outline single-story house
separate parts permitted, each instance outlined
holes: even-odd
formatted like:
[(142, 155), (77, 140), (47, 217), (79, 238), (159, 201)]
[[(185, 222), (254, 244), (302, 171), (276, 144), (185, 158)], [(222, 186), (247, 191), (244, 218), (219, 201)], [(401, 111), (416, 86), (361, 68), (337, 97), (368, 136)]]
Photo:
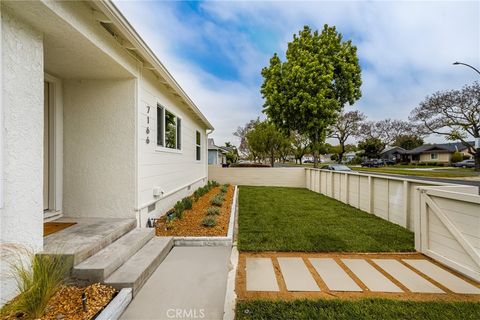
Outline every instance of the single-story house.
[(393, 160), (397, 162), (409, 162), (408, 156), (407, 154), (408, 150), (406, 150), (403, 148), (398, 146), (394, 146), (392, 147), (388, 147), (383, 150), (380, 154), (380, 158), (386, 160)]
[[(471, 157), (473, 156), (468, 152), (468, 147), (461, 142), (453, 142), (455, 143), (432, 144), (426, 144), (406, 152), (412, 162), (429, 162), (450, 163), (453, 153), (458, 152), (464, 156)], [(472, 146), (474, 146), (474, 140), (467, 143)]]
[[(465, 157), (473, 157), (468, 151), (468, 147), (461, 142), (455, 142), (453, 143), (431, 144), (425, 144), (414, 149), (410, 150), (406, 150), (400, 147), (393, 147), (385, 149), (380, 156), (384, 159), (395, 160), (403, 162), (415, 162), (419, 163), (426, 162), (450, 163), (452, 159), (452, 155), (457, 152), (461, 153)], [(474, 147), (474, 142), (472, 141), (467, 143)]]
[(224, 147), (216, 146), (213, 138), (209, 138), (208, 141), (208, 164), (211, 165), (220, 165), (220, 166), (227, 163), (226, 159), (226, 155), (228, 152)]
[[(1, 64), (0, 162), (0, 242), (20, 244), (39, 252), (43, 245), (43, 222), (63, 216), (71, 217), (136, 218), (139, 226), (145, 226), (148, 218), (161, 215), (179, 200), (207, 182), (208, 167), (207, 156), (207, 134), (214, 128), (157, 57), (111, 1), (2, 1), (0, 5)], [(2, 301), (11, 293), (2, 276)]]

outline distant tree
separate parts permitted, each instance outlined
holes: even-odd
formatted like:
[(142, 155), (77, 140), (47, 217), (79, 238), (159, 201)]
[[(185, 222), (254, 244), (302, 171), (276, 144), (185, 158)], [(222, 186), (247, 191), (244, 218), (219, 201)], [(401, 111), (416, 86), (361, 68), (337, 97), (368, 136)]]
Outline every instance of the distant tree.
[(381, 152), (383, 151), (384, 147), (384, 143), (378, 138), (368, 138), (363, 140), (358, 144), (358, 148), (362, 150), (363, 150), (363, 155), (367, 157), (368, 158), (378, 158)]
[(474, 156), (475, 162), (475, 170), (480, 172), (480, 151), (472, 146), (468, 143), (469, 137), (480, 138), (480, 85), (477, 81), (472, 84), (465, 86), (459, 90), (440, 91), (428, 96), (411, 112), (410, 119), (422, 125), (428, 132), (444, 136), (449, 140), (455, 141), (459, 140), (468, 148), (468, 152)]
[(226, 155), (227, 164), (233, 164), (237, 162), (238, 160), (238, 156), (237, 152), (233, 151), (228, 151)]
[(232, 146), (231, 142), (226, 142), (225, 145), (227, 147), (232, 147), (233, 145)]
[(246, 137), (247, 133), (251, 130), (252, 130), (255, 125), (256, 124), (260, 122), (259, 118), (255, 119), (257, 120), (251, 120), (248, 122), (243, 126), (239, 126), (235, 132), (232, 134), (240, 139), (240, 144), (238, 150), (243, 156), (248, 156), (250, 151), (248, 145)]
[(421, 137), (417, 135), (413, 134), (405, 134), (403, 135), (398, 135), (393, 143), (393, 146), (397, 146), (407, 150), (411, 150), (418, 147), (423, 145), (425, 140)]
[(292, 132), (291, 138), (292, 146), (292, 152), (295, 158), (296, 163), (297, 159), (301, 165), (302, 163), (302, 159), (305, 154), (309, 151), (310, 143), (310, 141), (308, 137), (297, 132)]
[(353, 104), (361, 95), (361, 71), (355, 47), (350, 40), (344, 42), (342, 35), (336, 31), (335, 27), (325, 26), (321, 33), (312, 30), (307, 26), (293, 37), (293, 41), (289, 43), (286, 53), (286, 61), (282, 62), (276, 53), (270, 60), (270, 65), (262, 69), (263, 82), (261, 92), (264, 99), (264, 112), (278, 128), (288, 133), (295, 131), (308, 137), (313, 145), (314, 161), (314, 167), (318, 164), (318, 149), (325, 139), (328, 127), (334, 124), (338, 114), (346, 103)]
[(275, 157), (282, 144), (285, 140), (285, 135), (276, 128), (275, 125), (267, 121), (263, 121), (255, 124), (252, 130), (247, 133), (246, 138), (249, 148), (253, 153), (260, 156), (264, 158), (269, 158), (271, 166), (273, 167), (275, 162)]
[(360, 135), (364, 140), (373, 138), (381, 141), (383, 146), (382, 151), (387, 146), (392, 145), (398, 136), (410, 134), (420, 135), (422, 131), (419, 127), (412, 123), (407, 121), (399, 120), (385, 119), (378, 121), (371, 121), (365, 122), (361, 125), (360, 130)]
[(338, 140), (340, 148), (337, 161), (340, 163), (342, 161), (344, 153), (347, 152), (345, 148), (346, 141), (351, 137), (359, 136), (360, 132), (359, 131), (363, 121), (367, 118), (364, 114), (359, 111), (351, 111), (349, 112), (343, 112), (339, 115), (337, 120), (330, 128), (330, 137)]

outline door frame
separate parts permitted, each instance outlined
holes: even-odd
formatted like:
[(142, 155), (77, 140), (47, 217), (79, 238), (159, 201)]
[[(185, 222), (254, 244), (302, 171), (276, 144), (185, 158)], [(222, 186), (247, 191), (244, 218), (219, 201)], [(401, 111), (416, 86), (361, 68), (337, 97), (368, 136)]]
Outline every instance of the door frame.
[(49, 83), (49, 99), (48, 103), (49, 113), (49, 177), (49, 189), (48, 210), (44, 212), (44, 218), (52, 217), (53, 213), (56, 218), (58, 214), (62, 214), (63, 190), (63, 98), (62, 81), (59, 79), (45, 72), (44, 75), (44, 81)]

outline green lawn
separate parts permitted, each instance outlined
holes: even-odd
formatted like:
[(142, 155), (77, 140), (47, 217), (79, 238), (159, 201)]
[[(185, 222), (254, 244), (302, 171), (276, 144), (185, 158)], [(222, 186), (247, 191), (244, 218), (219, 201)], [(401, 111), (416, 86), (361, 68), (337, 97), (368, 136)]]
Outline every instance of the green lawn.
[(431, 170), (427, 171), (419, 170), (408, 170), (408, 167), (381, 167), (377, 168), (357, 167), (350, 167), (356, 171), (363, 171), (377, 173), (395, 174), (404, 175), (426, 177), (435, 177), (440, 178), (444, 177), (449, 178), (472, 177), (478, 175), (471, 169), (464, 169), (460, 168), (456, 169), (442, 169), (437, 167), (438, 169)]
[(363, 300), (297, 300), (288, 302), (284, 301), (266, 301), (256, 300), (237, 303), (236, 316), (236, 320), (251, 319), (273, 319), (280, 320), (295, 319), (299, 320), (304, 319), (378, 319), (384, 320), (395, 319), (403, 319), (407, 320), (420, 319), (428, 319), (435, 320), (446, 319), (450, 320), (457, 319), (467, 320), (472, 319), (480, 319), (480, 302), (439, 302), (435, 301), (429, 302), (399, 301), (384, 299), (365, 299)]
[(241, 186), (239, 197), (239, 222), (238, 249), (244, 251), (293, 251), (316, 252), (381, 252), (414, 251), (414, 234), (404, 228), (367, 213), (328, 197), (301, 188), (259, 187)]

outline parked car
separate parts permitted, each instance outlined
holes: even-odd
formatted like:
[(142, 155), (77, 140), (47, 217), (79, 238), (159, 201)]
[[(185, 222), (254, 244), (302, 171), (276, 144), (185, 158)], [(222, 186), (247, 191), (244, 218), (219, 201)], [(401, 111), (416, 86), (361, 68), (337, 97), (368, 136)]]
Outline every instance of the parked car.
[(377, 167), (385, 165), (385, 162), (383, 160), (379, 159), (369, 159), (361, 163), (361, 166), (364, 167)]
[(325, 165), (321, 167), (321, 169), (337, 171), (353, 171), (348, 166), (341, 164), (328, 164), (330, 165)]
[(314, 163), (314, 161), (312, 160), (304, 160), (303, 163)]
[(396, 163), (396, 161), (392, 159), (387, 159), (385, 160), (384, 161), (385, 165), (395, 165)]
[(453, 167), (472, 168), (476, 167), (475, 166), (475, 160), (471, 159), (468, 160), (464, 160), (453, 164)]

